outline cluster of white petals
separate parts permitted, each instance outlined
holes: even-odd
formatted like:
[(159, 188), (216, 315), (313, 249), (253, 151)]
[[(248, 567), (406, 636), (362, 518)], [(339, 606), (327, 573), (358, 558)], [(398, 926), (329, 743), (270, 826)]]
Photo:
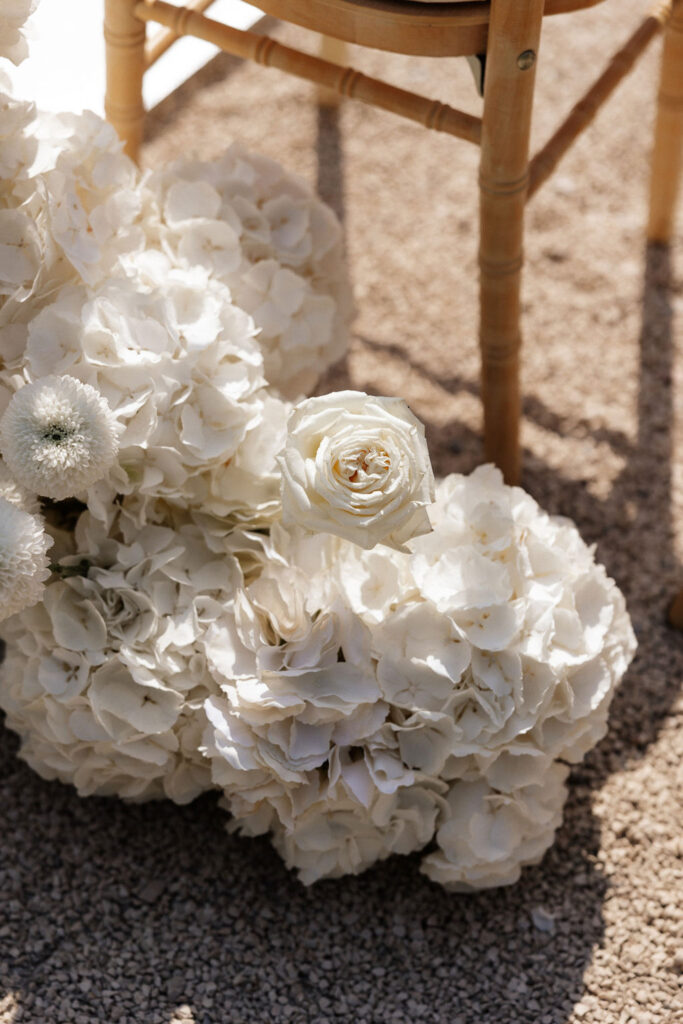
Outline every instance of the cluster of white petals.
[(407, 540), (432, 530), (427, 510), (434, 498), (434, 479), (423, 427), (401, 399), (370, 397), (361, 392), (345, 391), (302, 401), (296, 406), (289, 419), (286, 445), (280, 460), (283, 478), (283, 524), (301, 526), (312, 531), (330, 532), (369, 550), (380, 542), (403, 551)]
[[(214, 163), (185, 162), (144, 179), (124, 153), (112, 128), (95, 115), (39, 115), (5, 97), (6, 134), (26, 142), (26, 148), (9, 155), (0, 210), (0, 416), (12, 395), (46, 377), (67, 375), (98, 391), (116, 421), (120, 454), (103, 481), (84, 484), (87, 504), (98, 517), (108, 518), (115, 495), (131, 496), (143, 523), (149, 503), (159, 498), (254, 526), (270, 523), (280, 510), (280, 471), (275, 458), (283, 447), (290, 404), (281, 395), (310, 387), (323, 368), (343, 354), (349, 310), (347, 277), (343, 273), (341, 231), (335, 216), (300, 183), (271, 161), (251, 155), (236, 145)], [(218, 259), (214, 247), (200, 244), (203, 231), (232, 242), (232, 256)], [(251, 301), (265, 271), (271, 275), (278, 298)], [(36, 479), (30, 485), (42, 494), (58, 495)]]
[[(36, 156), (37, 144), (32, 131), (36, 118), (35, 105), (15, 98), (12, 94), (12, 84), (8, 75), (0, 69), (0, 209), (3, 213), (0, 224), (0, 295), (7, 292), (8, 286), (18, 273), (8, 257), (19, 255), (13, 249), (12, 237), (16, 232), (6, 226), (4, 211), (16, 209), (21, 203), (21, 181), (27, 176)], [(11, 247), (8, 251), (3, 247), (7, 244)]]
[(0, 198), (0, 296), (5, 296), (0, 315), (0, 338), (3, 352), (20, 357), (26, 326), (43, 304), (69, 283), (99, 284), (116, 272), (122, 256), (143, 250), (145, 237), (141, 222), (142, 204), (139, 170), (122, 152), (122, 146), (112, 127), (90, 111), (79, 115), (42, 113), (5, 95), (0, 95), (0, 136), (3, 140), (0, 168), (3, 178)]
[(51, 538), (46, 534), (39, 516), (29, 513), (7, 498), (0, 496), (0, 622), (37, 603), (43, 595), (45, 582), (50, 574), (48, 558), (46, 553), (52, 542)]
[(18, 483), (29, 491), (56, 499), (61, 499), (79, 494), (104, 477), (114, 462), (118, 448), (117, 425), (106, 402), (94, 387), (66, 375), (45, 377), (20, 389), (10, 401), (0, 422), (0, 447), (5, 463)]
[(562, 811), (567, 792), (564, 784), (569, 768), (556, 762), (536, 783), (520, 787), (509, 793), (495, 790), (483, 779), (456, 782), (450, 788), (442, 821), (437, 833), (438, 851), (423, 858), (422, 870), (431, 879), (454, 891), (462, 891), (511, 884), (518, 880), (522, 867), (538, 863), (551, 844), (562, 819)]
[[(215, 161), (182, 160), (146, 177), (126, 158), (113, 129), (93, 114), (43, 116), (11, 96), (1, 79), (0, 108), (0, 617), (7, 653), (0, 671), (0, 707), (21, 739), (20, 755), (43, 777), (73, 784), (79, 793), (185, 802), (214, 787), (244, 835), (268, 834), (304, 883), (361, 871), (392, 854), (426, 850), (422, 869), (432, 880), (456, 890), (509, 884), (543, 856), (561, 822), (569, 763), (579, 761), (606, 731), (609, 704), (636, 647), (623, 597), (569, 521), (550, 517), (491, 466), (435, 484), (422, 426), (403, 402), (349, 391), (290, 404), (311, 392), (322, 372), (343, 354), (351, 308), (339, 223), (307, 187), (277, 164), (234, 145)], [(21, 28), (34, 0), (12, 0), (0, 9), (0, 55), (18, 61), (24, 53)]]
[(0, 7), (0, 57), (8, 59), (17, 65), (23, 61), (28, 54), (28, 47), (23, 30), (26, 22), (37, 6), (37, 0), (2, 0)]
[(135, 801), (166, 796), (182, 804), (211, 786), (208, 764), (199, 753), (200, 708), (215, 688), (201, 641), (214, 619), (221, 617), (241, 578), (238, 563), (221, 544), (209, 543), (198, 526), (188, 523), (178, 527), (147, 525), (141, 530), (122, 512), (109, 533), (86, 511), (79, 519), (75, 535), (76, 553), (61, 560), (55, 580), (46, 588), (43, 602), (2, 624), (7, 647), (0, 698), (9, 726), (21, 736), (21, 755), (42, 777), (72, 783), (81, 795), (118, 795)]
[[(206, 752), (238, 827), (250, 835), (271, 830), (275, 844), (306, 881), (361, 869), (394, 851), (421, 848), (434, 838), (439, 851), (424, 863), (427, 874), (456, 888), (505, 884), (516, 878), (522, 865), (539, 860), (559, 826), (565, 794), (563, 762), (578, 761), (605, 731), (609, 704), (636, 646), (621, 594), (569, 521), (548, 517), (522, 489), (507, 487), (494, 467), (482, 467), (469, 477), (451, 476), (439, 484), (432, 513), (433, 533), (412, 539), (408, 553), (381, 545), (370, 552), (331, 536), (275, 526), (263, 548), (263, 567), (236, 601), (234, 618), (217, 624), (207, 650), (222, 692), (207, 702)], [(420, 827), (413, 827), (415, 807), (424, 809)]]
[(228, 286), (235, 304), (253, 316), (264, 358), (266, 380), (284, 397), (291, 400), (311, 392), (322, 372), (344, 355), (352, 306), (350, 288), (343, 252), (342, 231), (336, 216), (303, 182), (270, 158), (248, 152), (234, 142), (221, 157), (210, 162), (182, 159), (151, 175), (145, 183), (148, 206), (144, 220), (148, 243), (171, 255), (178, 265), (203, 266), (215, 278)]
[(397, 739), (389, 721), (390, 707), (381, 697), (369, 631), (344, 601), (334, 599), (326, 569), (335, 553), (336, 541), (310, 535), (300, 535), (297, 544), (279, 527), (272, 528), (270, 541), (262, 541), (261, 568), (236, 596), (232, 612), (211, 625), (205, 641), (206, 653), (220, 692), (206, 700), (205, 752), (211, 761), (214, 784), (222, 788), (236, 827), (251, 836), (270, 830), (288, 865), (297, 868), (303, 881), (358, 872), (394, 852), (407, 853), (420, 848), (434, 835), (443, 783), (415, 772), (402, 762)]
[(22, 360), (23, 376), (38, 380), (46, 376), (69, 375), (96, 389), (111, 410), (118, 426), (118, 459), (104, 487), (90, 491), (86, 499), (92, 509), (104, 519), (115, 495), (135, 495), (140, 501), (162, 498), (183, 507), (196, 507), (216, 514), (262, 522), (274, 517), (280, 502), (276, 456), (284, 442), (288, 405), (267, 390), (252, 318), (232, 304), (224, 286), (210, 278), (201, 267), (183, 271), (172, 268), (161, 254), (131, 258), (127, 265), (129, 276), (113, 279), (97, 288), (67, 287), (31, 321)]

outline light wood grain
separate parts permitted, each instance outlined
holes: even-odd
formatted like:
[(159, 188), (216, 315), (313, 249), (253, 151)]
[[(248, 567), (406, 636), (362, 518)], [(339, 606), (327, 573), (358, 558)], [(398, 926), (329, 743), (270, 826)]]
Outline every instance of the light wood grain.
[(144, 108), (142, 98), (142, 84), (145, 67), (145, 24), (134, 14), (135, 0), (105, 0), (105, 15), (104, 30), (106, 61), (106, 79), (105, 110), (106, 116), (124, 142), (124, 150), (132, 159), (137, 160), (144, 130)]
[[(535, 78), (544, 0), (530, 0), (522, 5), (514, 0), (493, 0), (487, 57), (482, 130), (480, 177), (480, 338), (484, 416), (485, 456), (500, 467), (508, 483), (517, 483), (520, 471), (519, 436), (520, 404), (519, 380), (520, 326), (520, 286), (523, 257), (523, 232), (528, 173), (529, 142)], [(527, 51), (537, 56), (530, 67), (520, 68), (519, 56)]]
[(683, 1), (677, 0), (666, 30), (663, 48), (651, 176), (648, 234), (650, 241), (665, 243), (669, 242), (673, 233), (676, 204), (680, 188), (682, 165), (683, 139)]
[[(402, 0), (254, 0), (255, 5), (266, 13), (280, 19), (360, 45), (398, 53), (429, 56), (468, 56), (485, 51), (491, 3), (487, 0), (447, 3), (413, 3)], [(546, 0), (546, 14), (557, 14), (597, 5), (604, 0)], [(526, 0), (518, 0), (521, 7)]]
[[(348, 45), (342, 40), (328, 36), (322, 35), (320, 39), (319, 55), (322, 59), (341, 66), (348, 66)], [(329, 107), (338, 107), (341, 101), (341, 95), (336, 91), (319, 86), (317, 90), (318, 105)]]
[[(480, 337), (486, 457), (501, 467), (508, 482), (516, 482), (520, 473), (519, 434), (520, 284), (523, 259), (524, 208), (528, 197), (538, 189), (659, 30), (669, 12), (670, 0), (643, 21), (546, 145), (529, 164), (529, 141), (536, 63), (519, 59), (528, 50), (537, 58), (542, 17), (593, 6), (603, 0), (471, 0), (449, 3), (400, 2), (396, 0), (253, 0), (265, 14), (323, 33), (322, 55), (317, 58), (256, 33), (235, 29), (202, 15), (209, 0), (191, 0), (189, 8), (179, 8), (160, 0), (106, 0), (107, 76), (107, 112), (133, 156), (137, 156), (143, 122), (144, 22), (156, 21), (167, 30), (147, 51), (148, 64), (178, 36), (186, 34), (207, 40), (228, 53), (317, 82), (321, 102), (336, 102), (336, 96), (351, 97), (481, 145), (480, 188)], [(484, 109), (482, 119), (364, 75), (345, 65), (343, 46), (347, 42), (414, 55), (445, 56), (486, 54)], [(665, 42), (652, 178), (650, 237), (662, 241), (670, 237), (680, 176), (683, 93), (683, 0), (678, 0)]]
[(403, 116), (435, 130), (439, 130), (477, 144), (481, 133), (480, 119), (439, 102), (393, 86), (365, 75), (351, 68), (345, 68), (282, 44), (266, 36), (222, 24), (188, 8), (179, 8), (160, 0), (147, 0), (143, 3), (138, 2), (134, 9), (137, 17), (146, 21), (158, 21), (178, 35), (191, 35), (215, 44), (224, 52), (310, 80), (327, 89)]
[[(168, 29), (163, 29), (155, 35), (147, 44), (145, 50), (145, 58), (146, 68), (151, 67), (180, 37)], [(185, 6), (202, 13), (208, 10), (217, 0), (186, 0)]]

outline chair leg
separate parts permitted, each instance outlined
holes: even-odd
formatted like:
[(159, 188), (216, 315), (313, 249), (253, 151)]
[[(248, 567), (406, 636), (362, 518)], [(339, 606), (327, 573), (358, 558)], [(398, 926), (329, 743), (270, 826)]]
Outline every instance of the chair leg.
[(673, 230), (676, 202), (680, 182), (683, 145), (683, 0), (678, 0), (674, 7), (664, 38), (650, 186), (650, 209), (648, 231), (648, 239), (653, 242), (669, 243)]
[(520, 288), (523, 257), (523, 220), (528, 184), (529, 143), (536, 63), (545, 0), (492, 0), (485, 74), (480, 175), (480, 338), (484, 419), (485, 457), (498, 465), (508, 483), (517, 483), (520, 470), (519, 439), (520, 400), (519, 386), (520, 314)]
[[(348, 47), (345, 41), (336, 39), (322, 34), (320, 38), (319, 51), (319, 56), (323, 59), (344, 67), (348, 62)], [(338, 91), (318, 85), (317, 94), (317, 101), (320, 106), (333, 107), (339, 107), (342, 97)]]
[(145, 38), (146, 24), (132, 14), (136, 0), (105, 0), (105, 18), (104, 27), (106, 58), (106, 81), (105, 110), (107, 118), (113, 126), (124, 143), (124, 151), (137, 163), (144, 129), (144, 109), (142, 97), (142, 83), (145, 66)]

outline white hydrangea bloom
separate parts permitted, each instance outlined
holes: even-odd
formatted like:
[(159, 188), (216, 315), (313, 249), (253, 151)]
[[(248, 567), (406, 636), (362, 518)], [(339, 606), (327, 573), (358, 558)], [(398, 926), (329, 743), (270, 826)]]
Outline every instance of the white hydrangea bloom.
[(2, 0), (0, 7), (0, 57), (8, 59), (16, 65), (20, 64), (28, 55), (28, 45), (24, 34), (22, 30), (26, 22), (37, 6), (37, 0)]
[[(182, 161), (142, 180), (109, 125), (93, 115), (36, 115), (32, 107), (0, 94), (0, 449), (0, 615), (9, 652), (0, 672), (0, 704), (22, 741), (21, 755), (43, 776), (73, 783), (79, 792), (186, 801), (214, 784), (244, 834), (271, 833), (277, 848), (305, 882), (361, 871), (380, 858), (438, 844), (423, 864), (428, 876), (454, 889), (507, 884), (542, 856), (561, 820), (567, 761), (579, 760), (604, 732), (610, 700), (636, 646), (622, 597), (569, 522), (549, 517), (490, 467), (442, 481), (426, 521), (433, 483), (425, 446), (402, 462), (405, 438), (375, 445), (376, 416), (366, 415), (363, 438), (345, 421), (337, 395), (307, 403), (302, 440), (314, 446), (294, 465), (285, 458), (285, 526), (280, 524), (281, 464), (291, 399), (311, 390), (323, 369), (344, 354), (350, 307), (339, 225), (330, 211), (276, 163), (233, 146), (218, 161)], [(14, 0), (0, 10), (0, 46), (21, 57), (20, 24), (32, 0)], [(81, 505), (52, 506), (44, 529), (34, 492), (58, 498), (75, 493), (88, 504), (75, 529), (66, 517)], [(46, 550), (53, 541), (58, 566), (51, 580)], [(421, 426), (401, 413), (401, 433)]]
[(25, 293), (29, 292), (40, 269), (42, 250), (40, 235), (35, 222), (22, 209), (0, 209), (0, 296), (16, 295), (19, 290)]
[(393, 854), (408, 854), (420, 849), (432, 838), (443, 801), (441, 794), (445, 788), (433, 779), (396, 789), (391, 795), (374, 789), (368, 804), (360, 798), (346, 785), (329, 783), (310, 803), (298, 800), (286, 816), (286, 825), (278, 818), (273, 821), (273, 842), (289, 868), (296, 869), (300, 879), (306, 886), (322, 878), (337, 878), (347, 874), (357, 874)]
[(32, 131), (36, 117), (36, 105), (14, 97), (10, 78), (0, 69), (0, 207), (5, 208), (17, 205), (18, 201), (13, 194), (17, 184), (27, 177), (34, 161), (38, 146)]
[(30, 322), (67, 287), (85, 282), (94, 287), (117, 273), (122, 256), (141, 251), (146, 238), (141, 226), (142, 202), (137, 168), (121, 151), (121, 143), (113, 129), (89, 111), (81, 115), (37, 114), (33, 107), (0, 95), (0, 191), (0, 346), (5, 364), (2, 376), (21, 371)]
[(522, 867), (538, 863), (551, 844), (562, 820), (562, 811), (567, 794), (564, 783), (569, 770), (565, 765), (553, 764), (536, 782), (509, 793), (496, 792), (482, 779), (470, 782), (458, 781), (451, 786), (446, 799), (446, 809), (436, 835), (438, 850), (423, 859), (421, 870), (431, 879), (454, 891), (465, 891), (511, 884), (518, 880)]
[(177, 529), (149, 524), (141, 530), (123, 512), (110, 536), (88, 513), (82, 514), (76, 530), (77, 552), (61, 562), (60, 576), (46, 588), (43, 603), (9, 620), (2, 629), (8, 653), (0, 671), (0, 705), (7, 713), (7, 722), (22, 738), (21, 755), (41, 776), (75, 784), (80, 794), (117, 795), (136, 800), (167, 796), (179, 803), (187, 802), (211, 785), (208, 764), (199, 753), (198, 709), (216, 688), (202, 645), (202, 636), (216, 617), (225, 617), (225, 609), (242, 579), (237, 562), (226, 550), (211, 550), (198, 526), (186, 523)]
[(104, 477), (114, 462), (118, 448), (117, 425), (106, 401), (95, 388), (72, 377), (47, 376), (23, 387), (13, 396), (0, 422), (0, 448), (7, 466), (22, 485), (40, 495), (61, 499), (79, 494)]
[(98, 289), (67, 288), (29, 324), (23, 371), (32, 377), (67, 373), (95, 387), (105, 398), (122, 431), (117, 466), (110, 476), (110, 495), (89, 493), (91, 508), (106, 506), (116, 494), (135, 494), (141, 499), (163, 498), (177, 504), (256, 523), (269, 521), (279, 512), (279, 473), (275, 459), (284, 442), (289, 406), (265, 390), (262, 359), (252, 319), (232, 304), (228, 290), (201, 269), (172, 269), (162, 255), (129, 260), (126, 277), (114, 278)]
[(90, 111), (79, 114), (58, 114), (43, 118), (40, 125), (40, 161), (37, 168), (44, 167), (40, 178), (46, 195), (51, 238), (82, 280), (94, 286), (107, 278), (122, 255), (142, 250), (145, 238), (141, 221), (142, 201), (139, 187), (140, 175), (135, 165), (122, 151), (122, 144), (111, 125)]
[(238, 829), (252, 836), (270, 830), (277, 847), (306, 882), (361, 870), (393, 852), (409, 852), (422, 846), (433, 836), (443, 783), (414, 771), (401, 757), (400, 740), (388, 717), (390, 707), (381, 699), (369, 643), (369, 632), (345, 604), (336, 600), (329, 570), (340, 542), (333, 538), (288, 532), (274, 526), (271, 538), (250, 551), (253, 566), (261, 564), (244, 590), (237, 593), (230, 613), (210, 625), (205, 640), (206, 655), (221, 692), (207, 699), (204, 749), (211, 762), (213, 781), (222, 788)]
[(341, 227), (331, 210), (311, 193), (307, 185), (273, 161), (234, 144), (215, 161), (180, 160), (151, 175), (146, 183), (148, 209), (144, 219), (150, 245), (158, 246), (184, 265), (201, 265), (230, 288), (234, 302), (254, 317), (265, 362), (265, 375), (270, 385), (286, 398), (293, 399), (310, 392), (324, 369), (342, 357), (348, 344), (347, 334), (352, 308), (349, 282), (344, 260)]
[[(235, 598), (234, 613), (212, 624), (206, 642), (206, 653), (222, 692), (206, 700), (204, 746), (237, 828), (250, 835), (271, 831), (275, 845), (306, 882), (358, 870), (393, 851), (397, 826), (408, 849), (419, 849), (437, 833), (442, 851), (427, 860), (429, 875), (456, 887), (506, 884), (516, 878), (522, 865), (539, 859), (560, 823), (566, 770), (557, 760), (578, 760), (604, 729), (609, 702), (636, 646), (622, 597), (569, 522), (548, 517), (519, 489), (506, 487), (498, 471), (485, 466), (467, 478), (454, 476), (439, 484), (433, 514), (434, 533), (414, 540), (412, 555), (381, 546), (369, 553), (340, 538), (273, 525), (269, 539), (251, 540), (249, 584)], [(472, 831), (457, 815), (471, 807)], [(411, 827), (397, 824), (409, 806)], [(440, 798), (450, 783), (448, 805)]]
[(50, 574), (48, 557), (46, 553), (53, 540), (45, 533), (40, 518), (25, 511), (10, 500), (0, 496), (0, 622), (39, 601), (43, 595), (44, 585)]
[[(205, 751), (211, 759), (214, 781), (225, 789), (225, 805), (234, 815), (229, 827), (251, 836), (270, 831), (275, 845), (290, 868), (296, 869), (303, 883), (360, 872), (393, 853), (409, 853), (424, 846), (433, 836), (446, 785), (438, 780), (417, 776), (403, 767), (394, 750), (385, 749), (377, 737), (360, 738), (359, 719), (335, 730), (336, 740), (331, 749), (324, 739), (322, 751), (317, 741), (324, 730), (307, 728), (305, 715), (271, 726), (275, 746), (267, 753), (258, 739), (259, 730), (229, 711), (228, 702), (212, 696), (204, 705), (209, 725), (205, 733)], [(306, 759), (290, 760), (292, 747), (285, 763), (280, 745), (289, 732)], [(326, 755), (324, 770), (315, 769), (322, 755)], [(365, 729), (372, 728), (371, 719), (366, 716)]]
[[(221, 769), (241, 769), (240, 758), (251, 760), (255, 769), (272, 772), (277, 778), (290, 783), (305, 783), (307, 772), (324, 766), (337, 743), (350, 743), (374, 733), (385, 717), (387, 709), (381, 702), (365, 627), (343, 607), (320, 608), (311, 603), (307, 577), (302, 571), (273, 558), (265, 564), (260, 575), (236, 596), (232, 613), (212, 624), (205, 638), (206, 655), (225, 697), (213, 699), (211, 715), (223, 735), (233, 734), (235, 758)], [(235, 781), (239, 787), (245, 781), (238, 770)]]
[[(339, 584), (356, 612), (370, 628), (382, 695), (412, 726), (402, 743), (410, 742), (414, 767), (427, 770), (419, 752), (425, 750), (443, 778), (474, 778), (483, 773), (496, 788), (516, 788), (540, 778), (553, 759), (579, 760), (604, 732), (611, 698), (633, 655), (636, 644), (622, 595), (568, 521), (549, 518), (522, 489), (506, 487), (498, 470), (484, 466), (468, 477), (452, 476), (438, 484), (436, 503), (430, 511), (435, 531), (414, 541), (412, 556), (376, 548), (361, 569), (351, 547), (341, 547), (336, 573)], [(429, 745), (420, 733), (429, 728)]]

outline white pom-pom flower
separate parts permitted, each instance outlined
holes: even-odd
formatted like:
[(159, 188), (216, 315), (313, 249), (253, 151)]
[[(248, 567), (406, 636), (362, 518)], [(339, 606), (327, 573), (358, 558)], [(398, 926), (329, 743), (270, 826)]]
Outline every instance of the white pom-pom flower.
[(69, 376), (50, 376), (23, 387), (13, 396), (0, 423), (0, 448), (9, 469), (23, 486), (41, 495), (61, 499), (79, 494), (104, 477), (114, 462), (118, 448), (116, 422), (105, 400), (96, 389)]
[(39, 517), (30, 514), (4, 498), (0, 496), (0, 622), (24, 609), (37, 603), (42, 597), (45, 581), (50, 574), (47, 551), (53, 540), (46, 535)]
[(300, 525), (309, 530), (332, 533), (367, 549), (381, 543), (404, 551), (406, 540), (431, 531), (427, 508), (434, 498), (434, 479), (422, 425), (401, 399), (371, 397), (361, 392), (345, 391), (303, 401), (296, 406), (290, 417), (288, 439), (280, 462), (283, 478), (283, 523)]

